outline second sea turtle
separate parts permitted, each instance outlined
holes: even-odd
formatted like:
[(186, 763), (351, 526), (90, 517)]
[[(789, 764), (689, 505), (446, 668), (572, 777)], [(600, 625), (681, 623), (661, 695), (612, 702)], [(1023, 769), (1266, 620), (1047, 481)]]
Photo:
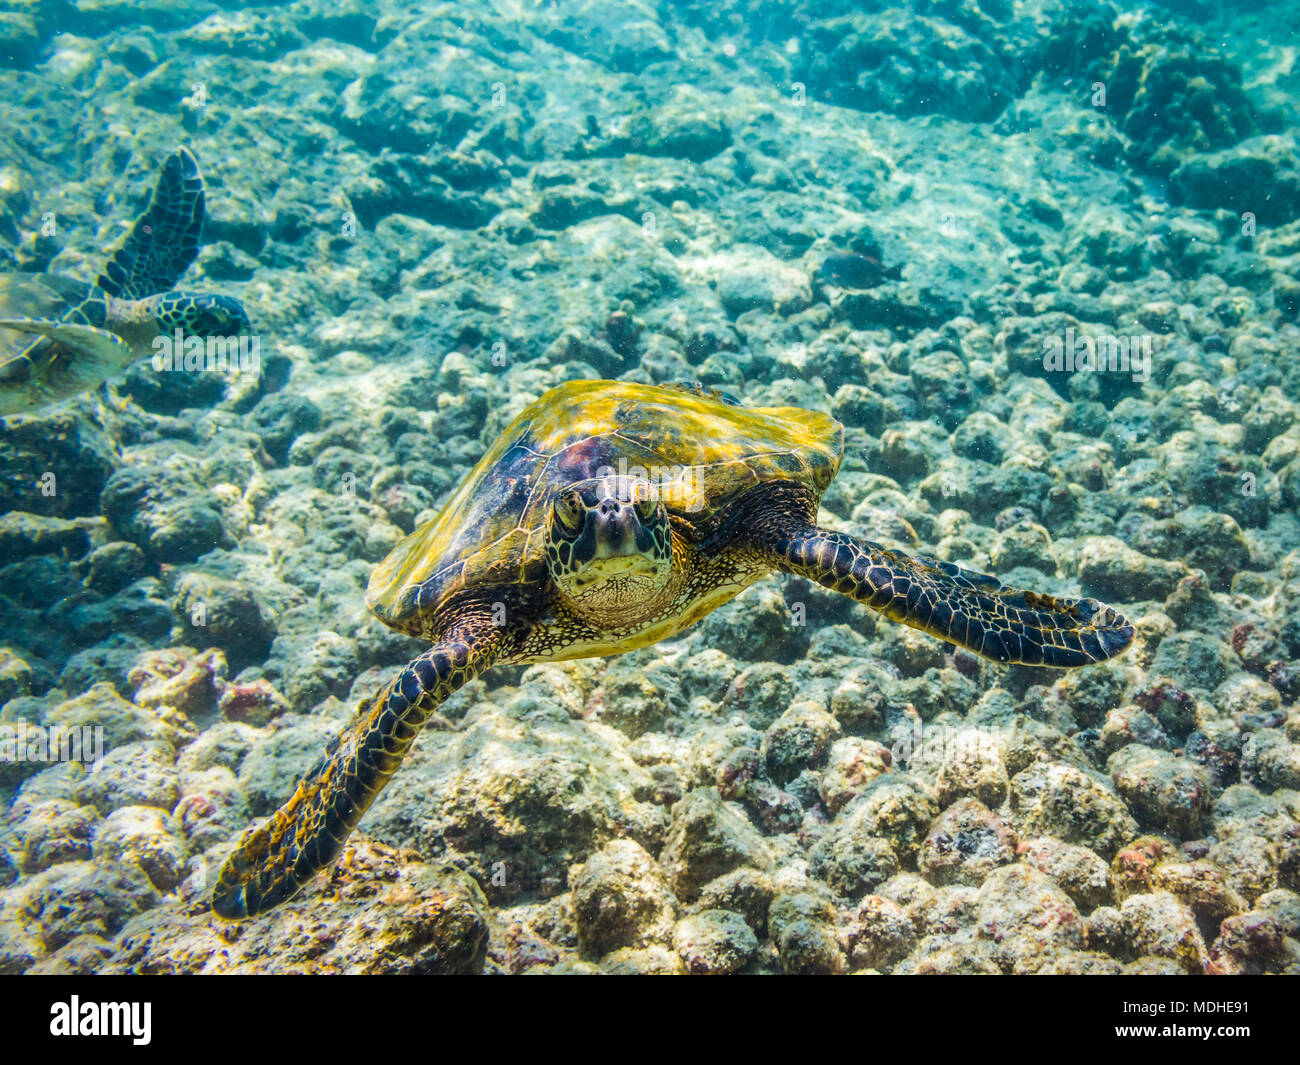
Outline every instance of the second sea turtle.
[(249, 331), (249, 318), (239, 301), (226, 295), (179, 292), (173, 289), (197, 256), (205, 215), (205, 187), (194, 154), (180, 146), (165, 160), (148, 206), (139, 217), (92, 285), (51, 275), (11, 274), (0, 277), (0, 328), (22, 336), (14, 348), (0, 351), (0, 415), (39, 413), (42, 408), (89, 391), (153, 350), (156, 337), (172, 338), (178, 329), (186, 337), (233, 337)]

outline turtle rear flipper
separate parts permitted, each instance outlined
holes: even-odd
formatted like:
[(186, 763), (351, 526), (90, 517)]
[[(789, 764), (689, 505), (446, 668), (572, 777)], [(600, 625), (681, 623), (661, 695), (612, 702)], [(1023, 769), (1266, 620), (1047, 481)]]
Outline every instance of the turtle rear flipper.
[(71, 308), (83, 302), (91, 293), (91, 286), (81, 281), (59, 274), (0, 273), (0, 318), (59, 318)]
[(66, 321), (26, 317), (0, 319), (0, 328), (41, 337), (0, 364), (0, 414), (26, 413), (95, 387), (127, 366), (134, 358), (134, 351), (120, 336), (97, 327)]
[(259, 914), (293, 897), (316, 873), (332, 863), (359, 820), (402, 763), (406, 753), (438, 705), (495, 661), (501, 631), (486, 614), (414, 659), (337, 740), (319, 763), (300, 781), (290, 799), (263, 824), (247, 831), (222, 867), (212, 898), (212, 910), (223, 919), (239, 919)]
[(165, 161), (147, 209), (135, 222), (120, 246), (113, 254), (97, 281), (97, 286), (113, 296), (129, 299), (139, 299), (172, 289), (197, 256), (205, 213), (204, 185), (195, 157), (187, 148), (179, 147)]
[(856, 600), (892, 618), (998, 662), (1055, 667), (1076, 667), (1107, 660), (1123, 652), (1134, 641), (1135, 629), (1123, 615), (1093, 599), (1064, 599), (1003, 586), (998, 579), (925, 557), (912, 557), (848, 535), (808, 525), (768, 534), (764, 545), (774, 568), (804, 576)]

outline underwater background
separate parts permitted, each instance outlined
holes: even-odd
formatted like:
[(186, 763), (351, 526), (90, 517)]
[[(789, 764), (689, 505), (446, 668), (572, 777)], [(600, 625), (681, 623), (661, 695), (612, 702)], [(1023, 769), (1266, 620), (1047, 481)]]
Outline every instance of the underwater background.
[[(1300, 6), (1284, 1), (1125, 4), (1026, 0), (359, 3), (306, 0), (249, 8), (197, 0), (12, 0), (0, 9), (0, 270), (93, 279), (147, 201), (160, 165), (178, 144), (195, 153), (208, 187), (204, 244), (182, 287), (237, 297), (252, 321), (261, 363), (242, 374), (132, 367), (100, 390), (0, 427), (0, 972), (1294, 973), (1300, 970), (1300, 506)], [(845, 462), (823, 501), (822, 524), (1052, 594), (1097, 596), (1135, 621), (1137, 641), (1117, 660), (1069, 673), (988, 664), (796, 577), (769, 577), (674, 640), (617, 658), (497, 668), (452, 696), (329, 872), (278, 911), (234, 925), (207, 908), (217, 868), (250, 821), (271, 814), (356, 710), (426, 645), (384, 627), (361, 601), (374, 564), (439, 506), (515, 415), (554, 384), (578, 378), (700, 382), (754, 404), (827, 410), (847, 427)], [(102, 729), (99, 764), (46, 758), (26, 741), (61, 728)]]

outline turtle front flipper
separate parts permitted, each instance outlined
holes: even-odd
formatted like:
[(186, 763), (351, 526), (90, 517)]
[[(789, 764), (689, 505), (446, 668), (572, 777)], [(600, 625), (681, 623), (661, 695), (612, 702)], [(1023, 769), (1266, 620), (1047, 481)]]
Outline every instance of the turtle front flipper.
[(97, 280), (97, 286), (110, 295), (127, 299), (138, 299), (172, 289), (197, 256), (205, 214), (204, 184), (195, 157), (187, 148), (179, 147), (165, 160), (149, 204), (112, 256)]
[(459, 628), (409, 664), (358, 717), (297, 786), (291, 798), (264, 823), (247, 831), (223, 866), (213, 893), (212, 909), (220, 918), (239, 919), (263, 912), (291, 898), (316, 874), (335, 859), (353, 828), (402, 763), (410, 747), (440, 702), (490, 666), (499, 652), (502, 629), (493, 627), (490, 617)]
[(768, 563), (777, 569), (809, 578), (830, 589), (847, 595), (895, 620), (961, 646), (996, 662), (1057, 667), (1077, 667), (1107, 660), (1123, 652), (1132, 642), (1136, 631), (1124, 616), (1094, 599), (1071, 600), (1005, 587), (997, 579), (937, 560), (905, 555), (868, 541), (810, 525), (766, 534), (763, 544)]

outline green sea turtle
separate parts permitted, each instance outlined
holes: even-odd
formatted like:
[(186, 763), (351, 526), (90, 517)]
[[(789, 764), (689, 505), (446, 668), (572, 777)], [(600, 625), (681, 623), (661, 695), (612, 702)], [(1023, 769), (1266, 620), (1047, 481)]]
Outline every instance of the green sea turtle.
[(155, 338), (176, 334), (205, 337), (232, 336), (249, 331), (249, 320), (240, 302), (228, 296), (179, 293), (171, 290), (197, 256), (205, 213), (204, 185), (193, 153), (181, 146), (166, 159), (147, 209), (135, 222), (92, 286), (51, 275), (13, 274), (0, 278), (0, 328), (25, 335), (14, 349), (0, 352), (0, 415), (27, 414), (95, 387), (153, 349)]
[(433, 643), (372, 700), (270, 819), (246, 832), (221, 871), (211, 906), (220, 917), (239, 918), (265, 911), (290, 897), (329, 862), (400, 764), (425, 722), (451, 693), (495, 664), (562, 660), (619, 653), (672, 637), (772, 571), (802, 575), (900, 621), (1000, 662), (1073, 668), (1109, 659), (1130, 646), (1135, 630), (1120, 613), (1092, 599), (1069, 600), (1003, 587), (997, 580), (932, 558), (910, 557), (816, 524), (820, 498), (839, 468), (843, 446), (843, 427), (827, 414), (793, 408), (741, 408), (730, 397), (626, 382), (574, 381), (555, 387), (519, 414), (436, 516), (402, 541), (372, 574), (365, 601), (382, 622)]

